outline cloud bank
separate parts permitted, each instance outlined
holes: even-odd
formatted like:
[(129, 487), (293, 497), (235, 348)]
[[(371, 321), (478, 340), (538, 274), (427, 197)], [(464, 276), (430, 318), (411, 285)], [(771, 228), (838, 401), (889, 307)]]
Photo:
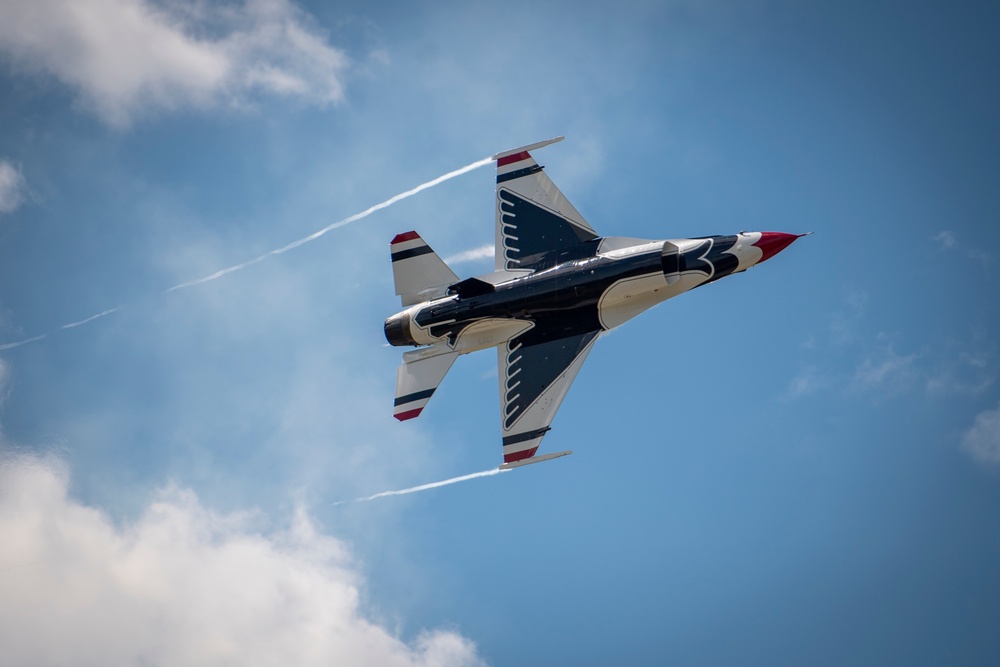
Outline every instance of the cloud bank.
[(983, 463), (993, 465), (1000, 465), (1000, 403), (995, 410), (984, 410), (977, 416), (973, 425), (964, 435), (962, 441), (963, 448), (977, 460)]
[(26, 184), (21, 171), (5, 160), (0, 160), (0, 213), (10, 213), (17, 209), (23, 202), (25, 198)]
[(0, 664), (62, 665), (73, 664), (215, 665), (219, 664), (445, 666), (482, 664), (471, 642), (452, 631), (428, 630), (408, 644), (364, 616), (358, 607), (361, 579), (341, 542), (319, 533), (301, 509), (285, 530), (268, 536), (249, 531), (247, 517), (219, 515), (201, 506), (194, 493), (177, 488), (164, 489), (133, 524), (118, 527), (102, 512), (67, 497), (67, 475), (56, 461), (0, 458), (0, 653)]
[(195, 0), (170, 0), (156, 3), (149, 0), (0, 0), (0, 49), (26, 70), (49, 73), (78, 92), (80, 104), (112, 126), (125, 127), (146, 112), (184, 108), (208, 108), (221, 105), (242, 106), (254, 92), (293, 97), (324, 106), (343, 100), (343, 76), (349, 60), (343, 52), (331, 46), (309, 16), (286, 0), (244, 0), (240, 2), (206, 3)]

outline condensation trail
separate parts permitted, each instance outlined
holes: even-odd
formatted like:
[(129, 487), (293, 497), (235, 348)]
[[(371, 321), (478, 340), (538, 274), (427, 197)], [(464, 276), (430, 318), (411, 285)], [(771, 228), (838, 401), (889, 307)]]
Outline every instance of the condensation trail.
[(59, 329), (71, 329), (88, 323), (99, 318), (109, 315), (121, 310), (126, 306), (118, 306), (101, 312), (79, 321), (62, 325)]
[[(331, 231), (362, 219), (376, 212), (446, 181), (493, 162), (492, 157), (487, 157), (455, 170), (394, 196), (363, 211), (336, 222), (305, 237), (245, 262), (222, 269), (204, 277), (179, 284), (164, 290), (161, 294), (167, 294), (179, 290), (208, 282), (258, 263), (270, 257), (279, 255), (313, 241)], [(11, 349), (30, 343), (42, 340), (61, 330), (75, 328), (124, 309), (128, 306), (121, 305), (93, 315), (82, 320), (65, 324), (50, 332), (13, 342), (0, 345), (0, 351)]]
[(66, 324), (51, 332), (39, 335), (20, 341), (0, 345), (0, 351), (15, 348), (25, 344), (41, 340), (46, 338), (52, 334), (62, 330), (74, 328), (88, 323), (99, 318), (103, 317), (122, 310), (126, 306), (119, 306), (101, 312), (79, 321)]
[(166, 293), (211, 281), (230, 273), (246, 268), (272, 256), (281, 254), (315, 240), (332, 230), (342, 227), (361, 219), (427, 189), (492, 162), (492, 158), (488, 157), (434, 179), (373, 206), (360, 213), (356, 214), (332, 224), (305, 237), (280, 248), (268, 252), (246, 262), (223, 269), (205, 277), (183, 283), (165, 290)]
[(452, 478), (445, 480), (421, 485), (401, 490), (394, 490), (381, 492), (370, 496), (357, 498), (351, 501), (339, 501), (332, 504), (339, 505), (354, 502), (367, 502), (384, 497), (409, 494), (428, 490), (477, 478), (491, 476), (510, 471), (506, 469), (493, 468), (493, 469)]
[(482, 246), (457, 253), (443, 259), (446, 264), (454, 264), (481, 260), (494, 257), (494, 244), (490, 243)]

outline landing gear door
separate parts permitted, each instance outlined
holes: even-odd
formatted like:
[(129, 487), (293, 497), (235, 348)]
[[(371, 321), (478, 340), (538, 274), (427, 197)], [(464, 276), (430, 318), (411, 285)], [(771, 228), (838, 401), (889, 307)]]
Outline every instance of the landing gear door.
[(680, 280), (680, 254), (678, 246), (668, 241), (664, 243), (662, 253), (662, 267), (665, 278), (668, 285), (673, 285)]

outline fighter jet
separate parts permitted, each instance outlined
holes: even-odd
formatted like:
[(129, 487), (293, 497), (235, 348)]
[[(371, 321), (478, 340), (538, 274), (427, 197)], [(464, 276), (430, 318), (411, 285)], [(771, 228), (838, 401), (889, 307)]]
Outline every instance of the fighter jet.
[(568, 451), (537, 455), (539, 446), (570, 387), (598, 337), (661, 302), (768, 260), (802, 235), (777, 232), (742, 232), (734, 235), (662, 240), (599, 236), (550, 179), (530, 152), (563, 139), (559, 137), (493, 155), (496, 165), (495, 271), (462, 281), (414, 230), (396, 235), (390, 243), (395, 289), (405, 309), (384, 321), (385, 337), (391, 345), (417, 347), (405, 353), (397, 374), (393, 416), (402, 421), (419, 416), (458, 356), (491, 347), (497, 348), (504, 469), (564, 456)]

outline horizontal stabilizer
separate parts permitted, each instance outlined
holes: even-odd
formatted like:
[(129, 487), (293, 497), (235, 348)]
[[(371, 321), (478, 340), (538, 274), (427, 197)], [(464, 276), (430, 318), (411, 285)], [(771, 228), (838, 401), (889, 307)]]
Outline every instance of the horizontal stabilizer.
[(507, 470), (535, 463), (537, 463), (572, 454), (572, 449), (563, 451), (536, 456), (509, 463), (500, 464), (499, 469), (502, 470)]
[(422, 357), (412, 361), (406, 361), (405, 355), (403, 364), (398, 367), (394, 405), (394, 416), (401, 421), (418, 417), (453, 364), (459, 354), (442, 345), (441, 353)]

